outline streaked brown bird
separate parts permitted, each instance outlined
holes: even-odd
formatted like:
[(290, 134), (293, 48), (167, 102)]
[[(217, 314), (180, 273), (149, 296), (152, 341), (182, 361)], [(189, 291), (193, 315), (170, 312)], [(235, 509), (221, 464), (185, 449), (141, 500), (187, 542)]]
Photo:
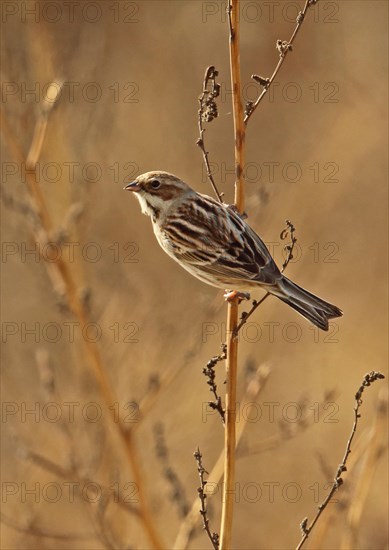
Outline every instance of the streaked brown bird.
[(151, 217), (154, 233), (162, 249), (191, 274), (206, 283), (219, 288), (246, 291), (260, 287), (280, 299), (324, 331), (328, 331), (328, 320), (342, 316), (342, 310), (300, 287), (281, 273), (263, 241), (232, 207), (221, 203), (206, 195), (199, 194), (177, 177), (169, 173), (161, 171), (152, 171), (138, 176), (134, 182), (128, 184), (125, 189), (133, 192), (139, 201), (143, 213)]

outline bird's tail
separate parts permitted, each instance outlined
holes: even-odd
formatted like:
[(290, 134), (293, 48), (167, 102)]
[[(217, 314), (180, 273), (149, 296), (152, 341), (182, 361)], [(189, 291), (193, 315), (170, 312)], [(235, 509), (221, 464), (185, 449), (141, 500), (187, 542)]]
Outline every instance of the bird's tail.
[(300, 313), (304, 317), (323, 330), (328, 331), (328, 320), (342, 316), (343, 312), (337, 307), (325, 301), (297, 285), (286, 277), (283, 276), (276, 288), (270, 292)]

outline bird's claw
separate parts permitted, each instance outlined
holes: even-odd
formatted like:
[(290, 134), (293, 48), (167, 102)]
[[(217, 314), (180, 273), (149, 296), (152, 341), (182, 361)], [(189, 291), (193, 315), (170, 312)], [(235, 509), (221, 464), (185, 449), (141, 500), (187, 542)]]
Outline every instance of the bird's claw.
[(250, 293), (246, 292), (241, 292), (234, 290), (226, 290), (224, 295), (225, 301), (230, 302), (234, 302), (237, 298), (239, 304), (244, 300), (250, 300)]

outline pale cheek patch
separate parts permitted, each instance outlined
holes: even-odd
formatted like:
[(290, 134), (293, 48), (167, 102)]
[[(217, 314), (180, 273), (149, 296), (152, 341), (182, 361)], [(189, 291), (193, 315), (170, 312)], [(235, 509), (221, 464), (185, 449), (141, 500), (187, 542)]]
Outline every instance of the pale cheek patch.
[(138, 200), (139, 201), (142, 213), (148, 216), (152, 215), (151, 214), (151, 212), (146, 200), (141, 194), (137, 194), (135, 195)]
[(158, 218), (159, 213), (165, 209), (169, 206), (169, 202), (162, 199), (160, 197), (149, 194), (148, 193), (146, 197), (139, 193), (136, 196), (139, 201), (142, 213), (153, 218)]

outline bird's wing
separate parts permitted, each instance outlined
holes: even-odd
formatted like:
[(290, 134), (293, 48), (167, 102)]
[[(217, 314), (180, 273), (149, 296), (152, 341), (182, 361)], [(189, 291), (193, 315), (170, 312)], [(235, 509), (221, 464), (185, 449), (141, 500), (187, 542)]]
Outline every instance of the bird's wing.
[(200, 270), (206, 274), (230, 281), (230, 284), (246, 281), (251, 283), (256, 282), (267, 285), (274, 285), (281, 275), (266, 246), (261, 239), (241, 217), (232, 209), (221, 204), (209, 197), (197, 194), (195, 199), (181, 207), (169, 221), (165, 228), (174, 249), (173, 253), (176, 259), (189, 267)]

